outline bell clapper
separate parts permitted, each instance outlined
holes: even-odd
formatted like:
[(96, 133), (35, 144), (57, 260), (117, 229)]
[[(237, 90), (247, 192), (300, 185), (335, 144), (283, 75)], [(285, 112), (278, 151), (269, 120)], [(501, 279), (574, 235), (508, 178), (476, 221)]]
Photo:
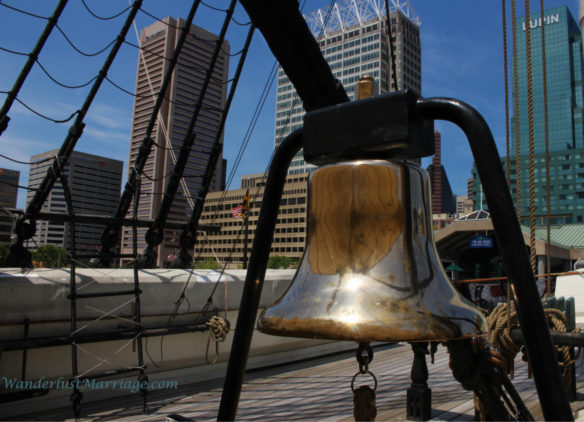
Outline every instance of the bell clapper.
[[(375, 399), (375, 393), (377, 386), (377, 380), (374, 374), (368, 370), (368, 366), (373, 358), (373, 350), (368, 342), (360, 342), (356, 355), (357, 360), (359, 364), (359, 370), (354, 376), (351, 382), (351, 388), (354, 395), (353, 399), (354, 405), (354, 417), (356, 421), (374, 421), (377, 414)], [(356, 378), (362, 374), (368, 374), (373, 378), (374, 384), (373, 388), (366, 385), (361, 386), (357, 388), (354, 386)]]

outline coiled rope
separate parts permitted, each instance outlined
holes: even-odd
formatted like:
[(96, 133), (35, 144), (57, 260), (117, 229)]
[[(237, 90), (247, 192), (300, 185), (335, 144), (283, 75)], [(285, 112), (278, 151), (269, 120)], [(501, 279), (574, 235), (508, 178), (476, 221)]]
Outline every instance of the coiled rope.
[[(497, 348), (507, 361), (510, 375), (513, 376), (513, 364), (515, 357), (521, 348), (521, 345), (514, 342), (511, 337), (511, 328), (519, 328), (518, 316), (517, 312), (510, 307), (508, 303), (499, 303), (487, 317), (488, 332), (485, 336), (486, 340)], [(571, 356), (570, 350), (570, 346), (564, 345), (555, 345), (558, 356), (558, 360), (566, 388), (571, 385), (571, 377), (570, 373), (571, 367), (575, 362), (578, 357), (579, 353), (575, 356)], [(558, 309), (552, 308), (545, 308), (544, 312), (547, 319), (550, 330), (556, 332), (566, 332), (566, 318), (563, 312)]]
[[(209, 326), (209, 336), (206, 349), (206, 353), (205, 357), (207, 363), (213, 364), (217, 362), (219, 353), (219, 343), (224, 341), (230, 329), (230, 325), (229, 321), (223, 318), (217, 316), (213, 316), (210, 320), (206, 322), (206, 325)], [(211, 340), (215, 341), (215, 356), (212, 361), (209, 358), (209, 349)]]

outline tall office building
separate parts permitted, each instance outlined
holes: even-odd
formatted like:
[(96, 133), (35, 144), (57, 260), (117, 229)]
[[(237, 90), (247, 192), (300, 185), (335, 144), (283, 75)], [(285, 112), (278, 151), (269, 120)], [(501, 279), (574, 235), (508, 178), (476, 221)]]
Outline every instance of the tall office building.
[[(192, 24), (181, 54), (151, 137), (156, 144), (153, 148), (144, 168), (146, 177), (142, 177), (141, 195), (137, 210), (138, 218), (151, 220), (157, 217), (168, 180), (168, 175), (172, 172), (184, 139), (188, 135), (187, 130), (218, 40), (217, 36)], [(225, 107), (230, 47), (228, 42), (224, 41), (213, 70), (209, 86), (202, 100), (202, 106), (194, 128), (195, 140), (181, 183), (167, 220), (187, 221), (191, 213), (193, 200), (198, 194), (213, 144), (220, 127), (221, 111)], [(155, 102), (155, 95), (160, 88), (163, 78), (180, 35), (180, 28), (184, 26), (184, 20), (168, 17), (143, 29), (141, 35), (141, 49), (139, 54), (129, 160), (130, 164), (134, 162), (145, 133)], [(158, 250), (158, 265), (163, 265), (164, 258), (178, 247), (179, 232), (166, 230), (163, 241)], [(224, 161), (220, 153), (210, 191), (221, 190), (224, 179)], [(122, 241), (122, 253), (130, 253), (133, 249), (131, 228), (125, 227)], [(141, 250), (146, 245), (144, 238), (146, 229), (138, 229), (138, 246)]]
[[(64, 168), (64, 172), (67, 176), (72, 198), (74, 213), (79, 214), (96, 215), (110, 217), (114, 214), (119, 201), (123, 167), (122, 161), (80, 152), (73, 152)], [(70, 227), (68, 223), (60, 223), (39, 220), (36, 224), (36, 232), (33, 240), (40, 246), (48, 244), (64, 247), (69, 250), (71, 246)], [(103, 231), (103, 225), (76, 224), (75, 229), (76, 234), (75, 243), (77, 253), (95, 253), (100, 245), (100, 238)], [(28, 185), (29, 189), (34, 189), (39, 187), (53, 161), (44, 159), (54, 157), (59, 151), (54, 150), (31, 157)], [(58, 179), (42, 207), (41, 211), (64, 214), (68, 213), (63, 187)], [(35, 192), (31, 190), (27, 191), (27, 204), (31, 200)]]
[[(0, 168), (0, 207), (5, 208), (16, 208), (17, 200), (18, 188), (20, 172), (15, 170)], [(10, 242), (10, 238), (12, 227), (12, 220), (10, 216), (0, 214), (0, 244), (8, 245)]]
[[(538, 224), (545, 224), (547, 211), (546, 200), (545, 127), (541, 30), (545, 25), (545, 46), (550, 163), (549, 175), (550, 185), (550, 211), (552, 224), (584, 222), (584, 130), (583, 61), (581, 32), (568, 7), (563, 6), (545, 10), (543, 19), (539, 13), (530, 15), (530, 23), (521, 18), (514, 29), (517, 41), (518, 95), (519, 107), (511, 117), (512, 151), (510, 170), (510, 188), (517, 207), (521, 209), (522, 224), (527, 224), (529, 212), (529, 135), (526, 42), (526, 31), (530, 30), (533, 86), (533, 131), (535, 159), (535, 205)], [(521, 203), (517, 205), (517, 193), (516, 184), (518, 171), (515, 154), (516, 141), (520, 145), (520, 177)], [(475, 183), (473, 190), (475, 209), (480, 201), (480, 183)], [(515, 137), (515, 126), (518, 118), (519, 124), (519, 141)]]
[(432, 163), (427, 169), (431, 182), (431, 190), (432, 212), (434, 214), (454, 214), (456, 211), (456, 199), (453, 193), (444, 167), (441, 163), (441, 134), (437, 130), (434, 134), (435, 148)]
[[(336, 3), (330, 13), (325, 10), (316, 10), (305, 18), (324, 55), (335, 77), (341, 81), (351, 99), (356, 98), (356, 88), (360, 78), (366, 74), (373, 76), (376, 82), (375, 93), (384, 93), (398, 89), (410, 89), (421, 94), (421, 52), (419, 31), (420, 21), (408, 2), (399, 2), (391, 1), (390, 20), (393, 43), (394, 67), (392, 64), (390, 48), (386, 26), (386, 14), (384, 6), (374, 0), (345, 0)], [(286, 136), (301, 126), (305, 111), (292, 83), (280, 67), (278, 74), (274, 146), (277, 147)], [(300, 174), (311, 170), (312, 166), (304, 162), (300, 151), (292, 161), (289, 174)], [(392, 78), (392, 67), (395, 69), (395, 78)], [(392, 81), (397, 81), (397, 87)]]

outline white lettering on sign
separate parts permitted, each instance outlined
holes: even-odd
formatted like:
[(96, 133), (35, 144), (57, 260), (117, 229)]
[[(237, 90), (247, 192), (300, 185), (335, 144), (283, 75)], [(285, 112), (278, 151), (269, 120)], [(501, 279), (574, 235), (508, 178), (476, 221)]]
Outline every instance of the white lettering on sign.
[[(547, 25), (553, 24), (559, 22), (559, 14), (556, 13), (555, 15), (546, 16), (543, 18), (543, 22)], [(530, 19), (529, 23), (530, 29), (534, 29), (538, 27), (542, 26), (542, 18), (539, 18), (535, 19)], [(525, 32), (526, 28), (526, 22), (524, 22), (523, 25), (523, 29)]]

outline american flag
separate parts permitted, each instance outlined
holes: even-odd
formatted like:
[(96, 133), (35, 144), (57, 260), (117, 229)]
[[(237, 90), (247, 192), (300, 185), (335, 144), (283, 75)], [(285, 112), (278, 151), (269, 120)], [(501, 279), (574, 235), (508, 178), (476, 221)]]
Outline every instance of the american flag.
[(232, 209), (232, 214), (234, 218), (242, 218), (243, 216), (243, 207), (244, 206), (240, 205), (233, 208)]

